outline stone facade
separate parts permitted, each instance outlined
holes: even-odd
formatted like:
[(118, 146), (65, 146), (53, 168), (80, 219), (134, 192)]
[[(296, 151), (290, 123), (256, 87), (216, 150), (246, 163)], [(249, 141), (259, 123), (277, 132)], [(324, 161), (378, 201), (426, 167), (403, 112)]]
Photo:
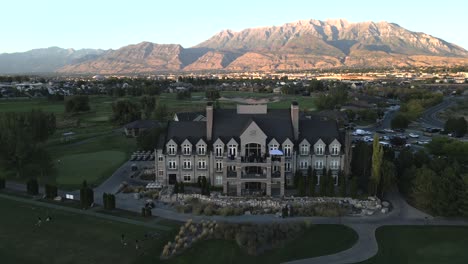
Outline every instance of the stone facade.
[[(310, 165), (317, 173), (317, 184), (319, 184), (323, 168), (330, 169), (337, 182), (338, 171), (343, 169), (345, 161), (343, 138), (333, 126), (330, 133), (320, 136), (321, 131), (315, 131), (315, 124), (317, 130), (321, 130), (320, 121), (306, 120), (300, 122), (298, 105), (292, 103), (290, 113), (278, 112), (283, 118), (278, 115), (278, 121), (276, 125), (274, 113), (267, 111), (266, 107), (256, 107), (243, 106), (237, 109), (238, 113), (228, 117), (220, 114), (216, 115), (212, 106), (208, 104), (206, 126), (197, 124), (175, 122), (169, 123), (167, 134), (155, 151), (155, 157), (156, 179), (164, 185), (170, 185), (177, 182), (196, 183), (199, 177), (205, 177), (214, 186), (222, 187), (225, 194), (238, 196), (249, 195), (284, 196), (285, 190), (285, 185), (292, 185), (294, 172), (299, 169), (305, 176)], [(229, 128), (217, 127), (217, 122), (225, 118), (244, 118), (243, 127), (237, 130), (239, 134), (232, 134)], [(301, 122), (306, 125), (301, 131)], [(186, 135), (181, 130), (186, 130)], [(232, 126), (236, 125), (233, 120)], [(228, 135), (223, 137), (223, 133)]]

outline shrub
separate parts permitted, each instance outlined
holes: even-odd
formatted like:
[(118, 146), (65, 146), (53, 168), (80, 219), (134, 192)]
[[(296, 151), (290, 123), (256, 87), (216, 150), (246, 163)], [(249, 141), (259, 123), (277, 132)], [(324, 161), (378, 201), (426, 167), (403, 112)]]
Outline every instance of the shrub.
[(6, 186), (6, 180), (4, 178), (0, 178), (0, 189), (4, 189)]
[(218, 210), (218, 214), (222, 215), (223, 216), (229, 216), (234, 215), (234, 209), (230, 207), (223, 207)]
[(46, 198), (51, 199), (53, 199), (58, 196), (58, 190), (56, 186), (47, 184), (45, 186), (45, 192)]
[(216, 212), (215, 207), (212, 205), (211, 204), (207, 205), (204, 209), (204, 212), (203, 210), (204, 215), (211, 216)]
[(30, 179), (27, 183), (27, 193), (31, 195), (37, 195), (39, 192), (39, 187), (38, 183), (36, 179)]
[(201, 215), (204, 212), (205, 204), (201, 203), (199, 203), (191, 205), (193, 206), (192, 208), (192, 212), (197, 215)]

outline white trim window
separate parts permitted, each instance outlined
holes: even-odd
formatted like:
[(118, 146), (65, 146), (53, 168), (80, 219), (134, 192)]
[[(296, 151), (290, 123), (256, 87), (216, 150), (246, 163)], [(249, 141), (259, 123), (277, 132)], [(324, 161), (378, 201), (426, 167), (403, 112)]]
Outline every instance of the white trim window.
[(333, 169), (339, 169), (339, 167), (340, 165), (338, 160), (331, 160), (330, 164), (330, 168)]
[(206, 146), (204, 145), (199, 145), (197, 149), (198, 156), (199, 155), (206, 155)]
[(223, 162), (221, 160), (217, 160), (216, 163), (216, 170), (217, 172), (221, 172), (223, 169)]
[(237, 155), (237, 145), (232, 144), (228, 146), (229, 154), (229, 156), (236, 157)]
[(300, 161), (300, 169), (307, 169), (308, 167), (308, 161)]
[(340, 150), (339, 149), (338, 145), (333, 145), (331, 149), (331, 155), (339, 155)]
[(321, 160), (316, 160), (315, 163), (315, 169), (323, 169), (323, 161)]
[(286, 172), (290, 172), (291, 170), (291, 163), (289, 162), (285, 162), (285, 170)]
[(308, 155), (309, 151), (309, 146), (306, 144), (302, 144), (300, 147), (300, 155)]
[(337, 186), (338, 186), (338, 184), (339, 180), (338, 175), (335, 175), (333, 176), (334, 180), (334, 185)]
[(191, 146), (189, 144), (185, 144), (184, 146), (183, 144), (183, 155), (191, 155)]
[(189, 159), (184, 159), (183, 162), (183, 169), (191, 169), (191, 160)]
[(292, 153), (291, 149), (291, 145), (284, 145), (284, 153), (285, 157), (291, 157), (291, 153)]
[(171, 155), (175, 155), (176, 153), (176, 145), (172, 144), (169, 144), (167, 148), (168, 154)]
[(169, 160), (168, 163), (168, 169), (177, 169), (177, 164), (176, 160)]
[(215, 156), (218, 157), (222, 157), (223, 155), (223, 146), (221, 145), (216, 145), (215, 148)]
[(219, 186), (223, 184), (223, 176), (221, 175), (216, 175), (215, 178), (215, 185)]
[(271, 151), (274, 150), (278, 150), (278, 145), (276, 144), (272, 144), (269, 146), (269, 150)]
[(316, 146), (315, 154), (318, 155), (323, 155), (324, 153), (324, 146), (321, 144), (320, 144)]
[(164, 162), (164, 156), (163, 155), (159, 155), (158, 157), (158, 161), (162, 162), (163, 160)]
[(164, 171), (163, 170), (159, 170), (158, 173), (159, 176), (163, 176), (164, 175)]
[(191, 175), (189, 174), (183, 176), (183, 181), (186, 182), (191, 182)]
[(206, 169), (206, 160), (202, 159), (198, 160), (198, 169)]

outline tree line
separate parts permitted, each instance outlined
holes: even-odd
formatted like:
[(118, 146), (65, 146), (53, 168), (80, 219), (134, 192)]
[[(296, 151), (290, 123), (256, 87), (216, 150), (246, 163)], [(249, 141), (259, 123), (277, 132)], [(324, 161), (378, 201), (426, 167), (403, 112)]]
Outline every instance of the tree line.
[(0, 162), (3, 167), (14, 172), (17, 178), (27, 178), (32, 177), (45, 176), (53, 172), (53, 163), (49, 154), (45, 149), (43, 145), (50, 136), (54, 134), (56, 127), (56, 116), (52, 113), (47, 113), (40, 110), (33, 110), (23, 113), (10, 112), (4, 113), (0, 113)]

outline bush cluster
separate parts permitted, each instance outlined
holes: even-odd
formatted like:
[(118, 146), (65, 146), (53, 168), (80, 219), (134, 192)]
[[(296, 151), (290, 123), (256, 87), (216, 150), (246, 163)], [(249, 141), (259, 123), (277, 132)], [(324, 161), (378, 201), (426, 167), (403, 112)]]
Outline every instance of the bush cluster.
[(27, 193), (31, 195), (37, 195), (39, 192), (39, 185), (37, 180), (35, 179), (30, 179), (27, 183)]
[(112, 210), (116, 208), (115, 195), (106, 193), (104, 193), (103, 196), (103, 200), (104, 208), (110, 210)]
[(57, 186), (46, 184), (45, 187), (45, 192), (46, 198), (51, 199), (53, 199), (58, 196), (58, 191)]
[(4, 178), (0, 178), (0, 189), (4, 189), (6, 186), (6, 180)]

